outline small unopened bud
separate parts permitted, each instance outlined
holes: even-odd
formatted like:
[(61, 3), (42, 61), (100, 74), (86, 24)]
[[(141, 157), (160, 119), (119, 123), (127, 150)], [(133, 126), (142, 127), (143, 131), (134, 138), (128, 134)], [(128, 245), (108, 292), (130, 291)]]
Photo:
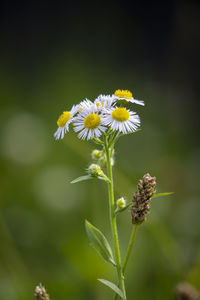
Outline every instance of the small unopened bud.
[(145, 221), (147, 213), (149, 212), (150, 208), (151, 198), (154, 194), (155, 193), (156, 179), (155, 177), (151, 177), (150, 174), (144, 174), (143, 179), (138, 181), (138, 189), (134, 195), (132, 202), (131, 214), (132, 216), (132, 223), (135, 224), (140, 224)]
[(182, 282), (177, 285), (175, 289), (175, 300), (198, 300), (200, 299), (200, 295), (199, 294), (195, 288), (195, 287), (190, 284), (186, 282)]
[(40, 284), (39, 286), (36, 286), (35, 291), (35, 295), (34, 293), (35, 299), (36, 300), (50, 300), (49, 295), (47, 293), (45, 288)]
[(107, 164), (107, 159), (105, 153), (99, 158), (98, 162), (101, 166), (102, 168), (106, 168)]
[[(107, 166), (107, 159), (105, 154), (103, 154), (99, 159), (98, 161), (99, 163), (102, 167), (102, 168), (106, 168)], [(115, 165), (114, 164), (114, 159), (112, 156), (110, 160), (111, 162), (111, 166)]]
[(122, 197), (118, 199), (116, 203), (117, 203), (117, 209), (120, 210), (118, 209), (123, 209), (126, 205), (126, 199), (125, 201), (124, 197)]
[(111, 166), (114, 166), (115, 161), (114, 157), (115, 151), (113, 148), (112, 152), (111, 161)]
[(111, 166), (114, 166), (115, 161), (113, 157), (111, 157)]
[(95, 164), (91, 164), (88, 169), (88, 174), (89, 174), (94, 177), (103, 177), (105, 178), (106, 176), (99, 165)]
[(97, 149), (96, 149), (92, 151), (91, 155), (93, 160), (98, 160), (102, 155), (103, 151), (101, 151)]

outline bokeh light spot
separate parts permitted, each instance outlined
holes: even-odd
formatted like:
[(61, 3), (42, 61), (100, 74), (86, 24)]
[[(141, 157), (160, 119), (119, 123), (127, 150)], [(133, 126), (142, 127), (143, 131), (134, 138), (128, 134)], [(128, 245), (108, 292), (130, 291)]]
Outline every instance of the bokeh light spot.
[(47, 136), (44, 124), (42, 123), (40, 119), (35, 116), (31, 114), (26, 113), (22, 113), (16, 115), (12, 118), (8, 120), (3, 128), (2, 135), (2, 151), (3, 155), (18, 163), (23, 164), (30, 164), (35, 163), (44, 157), (47, 150)]
[(65, 211), (70, 210), (80, 204), (81, 199), (84, 199), (83, 190), (80, 184), (78, 188), (77, 188), (69, 182), (73, 179), (75, 172), (72, 170), (62, 166), (51, 166), (41, 171), (41, 172), (36, 179), (34, 185), (34, 192), (36, 196), (37, 200), (41, 206), (51, 209), (59, 211)]

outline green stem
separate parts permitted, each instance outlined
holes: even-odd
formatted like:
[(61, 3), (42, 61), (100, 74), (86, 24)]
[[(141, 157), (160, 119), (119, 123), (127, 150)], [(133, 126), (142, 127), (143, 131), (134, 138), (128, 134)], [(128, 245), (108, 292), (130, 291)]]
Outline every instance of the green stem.
[[(136, 224), (133, 228), (129, 242), (129, 243), (125, 259), (122, 269), (122, 271), (123, 275), (124, 275), (126, 268), (131, 252), (135, 239), (136, 234), (138, 226)], [(116, 293), (114, 300), (117, 300), (118, 299), (118, 295)]]
[(122, 270), (123, 274), (125, 273), (126, 268), (128, 261), (129, 258), (131, 253), (132, 248), (134, 243), (137, 230), (138, 226), (139, 225), (135, 225), (133, 228), (129, 242), (129, 243), (125, 259)]
[(112, 231), (112, 234), (114, 242), (116, 260), (117, 270), (119, 283), (125, 299), (126, 299), (126, 292), (125, 287), (124, 278), (122, 270), (121, 259), (120, 252), (118, 235), (116, 217), (115, 212), (114, 193), (113, 177), (112, 173), (111, 158), (110, 147), (109, 149), (108, 143), (107, 136), (105, 136), (105, 148), (107, 159), (107, 167), (108, 177), (110, 180), (110, 182), (108, 182), (109, 200), (109, 214)]
[(119, 131), (115, 136), (112, 141), (111, 146), (115, 144), (117, 142), (121, 135)]

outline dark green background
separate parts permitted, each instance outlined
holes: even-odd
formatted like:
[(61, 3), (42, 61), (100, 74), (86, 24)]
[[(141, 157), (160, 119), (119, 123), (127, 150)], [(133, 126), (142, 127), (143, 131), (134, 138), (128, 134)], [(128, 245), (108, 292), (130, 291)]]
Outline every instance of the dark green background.
[[(140, 2), (133, 1), (99, 2), (22, 2), (6, 1), (1, 12), (0, 83), (1, 106), (0, 115), (0, 166), (0, 300), (32, 300), (35, 285), (41, 282), (47, 287), (52, 300), (77, 299), (94, 300), (113, 299), (112, 292), (95, 280), (101, 278), (116, 281), (112, 267), (103, 262), (88, 245), (84, 229), (85, 218), (101, 229), (109, 239), (110, 231), (108, 220), (108, 202), (106, 186), (103, 182), (91, 181), (70, 185), (71, 180), (83, 174), (91, 161), (90, 154), (95, 145), (80, 140), (72, 133), (65, 136), (64, 140), (55, 141), (53, 135), (57, 127), (56, 122), (60, 113), (87, 97), (92, 100), (100, 94), (111, 94), (117, 89), (130, 89), (136, 99), (143, 99), (146, 104), (145, 108), (135, 105), (133, 109), (140, 115), (142, 132), (122, 137), (116, 147), (116, 163), (114, 173), (117, 197), (126, 196), (130, 202), (136, 189), (137, 180), (148, 172), (157, 178), (159, 192), (174, 191), (174, 196), (154, 199), (148, 221), (139, 228), (134, 249), (127, 271), (126, 280), (128, 299), (168, 300), (173, 298), (173, 290), (178, 282), (186, 280), (200, 289), (200, 198), (199, 170), (200, 154), (199, 131), (199, 59), (200, 41), (199, 34), (200, 16), (199, 3), (194, 1)], [(131, 227), (130, 212), (124, 212), (119, 218), (119, 229), (122, 255), (125, 252)]]

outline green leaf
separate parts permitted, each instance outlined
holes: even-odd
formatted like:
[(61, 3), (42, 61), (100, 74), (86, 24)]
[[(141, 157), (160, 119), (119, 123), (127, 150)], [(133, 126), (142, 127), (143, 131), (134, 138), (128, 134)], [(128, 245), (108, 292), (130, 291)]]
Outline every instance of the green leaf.
[(100, 230), (95, 227), (89, 222), (86, 219), (85, 224), (86, 231), (90, 244), (105, 261), (110, 263), (116, 266), (116, 264), (114, 260), (111, 248), (107, 240)]
[(115, 214), (117, 214), (124, 211), (132, 205), (132, 202), (128, 202), (130, 203), (127, 203), (125, 207), (120, 209), (116, 209), (115, 212)]
[(83, 181), (92, 179), (95, 178), (90, 175), (84, 175), (86, 176), (81, 176), (77, 178), (70, 182), (72, 183), (72, 184)]
[(107, 182), (111, 182), (110, 181), (108, 177), (104, 177), (98, 176), (97, 177), (89, 175), (84, 175), (86, 176), (81, 176), (77, 178), (72, 181), (71, 180), (71, 184), (77, 183), (79, 182), (88, 180), (93, 179), (99, 179)]
[(123, 294), (121, 290), (113, 283), (107, 280), (103, 279), (98, 279), (98, 281), (99, 281), (110, 288), (116, 293), (123, 299), (126, 300), (126, 299)]
[(161, 197), (171, 195), (175, 193), (173, 192), (168, 192), (164, 193), (158, 193), (153, 195), (152, 198)]

